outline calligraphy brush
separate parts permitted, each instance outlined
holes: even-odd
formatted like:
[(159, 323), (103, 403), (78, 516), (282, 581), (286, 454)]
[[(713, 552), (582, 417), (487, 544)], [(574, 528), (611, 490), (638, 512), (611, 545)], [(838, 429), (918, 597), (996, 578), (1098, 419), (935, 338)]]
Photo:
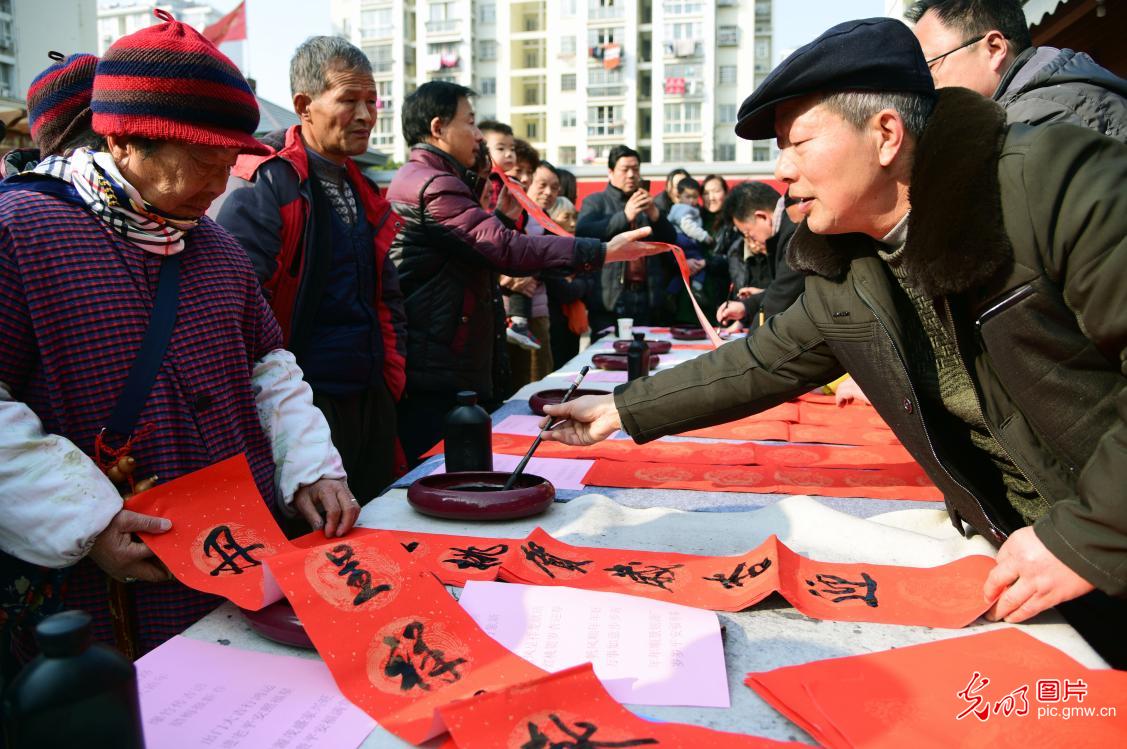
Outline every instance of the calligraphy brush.
[[(564, 419), (558, 419), (550, 423), (542, 429), (505, 484), (503, 490), (510, 490), (525, 468), (535, 451), (541, 443), (545, 432), (553, 429), (561, 423)], [(560, 401), (561, 405), (567, 402), (579, 386), (590, 369), (590, 365), (584, 365)]]

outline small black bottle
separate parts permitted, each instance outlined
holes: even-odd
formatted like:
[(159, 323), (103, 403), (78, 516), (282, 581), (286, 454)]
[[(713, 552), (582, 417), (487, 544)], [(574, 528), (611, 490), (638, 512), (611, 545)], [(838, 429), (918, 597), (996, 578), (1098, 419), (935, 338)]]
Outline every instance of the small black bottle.
[(48, 749), (68, 747), (112, 747), (116, 749), (144, 749), (135, 667), (126, 657), (106, 646), (90, 642), (90, 615), (81, 611), (65, 611), (44, 619), (36, 628), (36, 637), (41, 653), (22, 670), (7, 688), (4, 697), (4, 722), (7, 746), (13, 749)]
[(478, 395), (472, 391), (462, 391), (457, 394), (457, 406), (449, 412), (446, 422), (445, 441), (445, 468), (446, 472), (465, 471), (489, 471), (493, 470), (491, 441), (492, 433), (492, 421), (490, 415), (477, 404)]
[(645, 339), (645, 332), (633, 333), (633, 338), (627, 350), (627, 360), (628, 382), (649, 374), (651, 353)]

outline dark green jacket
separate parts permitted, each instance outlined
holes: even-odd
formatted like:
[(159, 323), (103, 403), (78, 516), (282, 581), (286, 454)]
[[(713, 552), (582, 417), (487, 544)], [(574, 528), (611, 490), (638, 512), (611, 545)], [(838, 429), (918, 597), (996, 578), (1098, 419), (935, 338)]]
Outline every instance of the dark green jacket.
[[(1033, 524), (1038, 536), (1058, 558), (1106, 593), (1127, 597), (1127, 215), (1127, 146), (1071, 124), (1005, 126), (1005, 112), (987, 99), (962, 89), (945, 89), (917, 147), (911, 182), (911, 208), (904, 262), (914, 283), (934, 301), (942, 319), (954, 329), (963, 363), (970, 370), (989, 429), (1051, 508)], [(953, 522), (962, 532), (964, 520), (997, 545), (1023, 522), (998, 490), (966, 467), (975, 462), (951, 444), (954, 431), (943, 415), (922, 409), (905, 362), (905, 344), (919, 320), (870, 238), (860, 235), (814, 236), (803, 224), (791, 244), (791, 265), (810, 273), (803, 297), (749, 337), (670, 370), (617, 388), (615, 398), (626, 431), (640, 442), (750, 415), (850, 372), (906, 447), (944, 493)]]

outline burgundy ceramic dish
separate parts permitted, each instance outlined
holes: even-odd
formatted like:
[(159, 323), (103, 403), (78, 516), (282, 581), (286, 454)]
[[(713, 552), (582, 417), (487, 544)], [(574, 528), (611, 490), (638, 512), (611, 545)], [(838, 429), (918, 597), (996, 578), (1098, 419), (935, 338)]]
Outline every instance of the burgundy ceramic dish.
[(687, 326), (672, 326), (670, 331), (673, 338), (679, 340), (702, 340), (708, 338), (704, 328)]
[[(667, 340), (646, 339), (645, 342), (651, 354), (664, 354), (669, 352), (672, 347), (672, 342)], [(629, 346), (632, 342), (631, 340), (625, 340), (621, 339), (614, 341), (613, 345), (614, 351), (621, 354), (627, 353)]]
[[(541, 416), (545, 415), (543, 408), (546, 405), (554, 405), (559, 404), (566, 393), (566, 389), (551, 389), (538, 392), (530, 397), (528, 402), (530, 408), (534, 414)], [(571, 397), (572, 400), (583, 396), (594, 395), (608, 395), (608, 391), (585, 389), (580, 388), (575, 390)]]
[[(592, 358), (592, 363), (597, 367), (604, 370), (621, 371), (626, 371), (628, 368), (627, 354), (611, 354), (595, 354)], [(650, 359), (650, 368), (651, 372), (659, 362), (659, 357), (655, 355), (651, 354)]]
[(551, 505), (555, 497), (555, 488), (550, 482), (541, 477), (525, 473), (521, 475), (512, 489), (504, 491), (504, 486), (511, 474), (504, 471), (462, 472), (434, 474), (417, 479), (408, 489), (407, 500), (417, 512), (435, 517), (471, 520), (500, 520), (527, 517), (541, 513)]
[(308, 649), (315, 649), (289, 602), (283, 599), (257, 611), (239, 610), (252, 629), (267, 639), (287, 645)]

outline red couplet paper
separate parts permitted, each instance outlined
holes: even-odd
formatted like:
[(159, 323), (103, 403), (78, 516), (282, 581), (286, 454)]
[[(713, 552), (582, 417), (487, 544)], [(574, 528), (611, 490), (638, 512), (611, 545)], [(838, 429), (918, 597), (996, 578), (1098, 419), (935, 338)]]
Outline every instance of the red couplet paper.
[(801, 402), (797, 404), (798, 414), (797, 422), (806, 425), (839, 426), (858, 428), (866, 428), (889, 429), (888, 425), (871, 405), (860, 403), (854, 403), (840, 407), (836, 405), (810, 402)]
[(271, 558), (268, 563), (308, 634), (344, 694), (389, 731), (412, 743), (420, 743), (443, 732), (434, 710), (448, 702), (538, 678), (545, 673), (490, 639), (452, 598), (425, 565), (415, 563), (394, 534), (374, 532)]
[(826, 660), (749, 675), (746, 684), (826, 747), (872, 747), (877, 749), (938, 746), (1024, 749), (1028, 747), (1120, 747), (1127, 732), (1127, 672), (1087, 669), (1060, 651), (1013, 627), (871, 654)]
[(790, 424), (788, 438), (790, 442), (835, 444), (867, 446), (878, 445), (899, 445), (900, 443), (894, 432), (886, 427), (858, 427), (837, 425), (833, 426), (797, 424)]
[(758, 420), (751, 418), (684, 432), (680, 436), (753, 441), (758, 440), (787, 441), (790, 437), (790, 423), (781, 420), (767, 421)]
[(631, 462), (598, 459), (583, 478), (583, 483), (590, 486), (629, 488), (653, 488), (732, 492), (751, 492), (769, 494), (802, 494), (837, 497), (859, 497), (896, 500), (943, 501), (943, 496), (918, 465), (910, 464), (867, 470), (859, 469), (808, 467), (678, 464)]
[(155, 487), (132, 497), (127, 504), (128, 509), (139, 513), (168, 518), (173, 528), (162, 534), (142, 534), (144, 541), (180, 582), (197, 590), (225, 597), (244, 609), (257, 610), (279, 598), (267, 582), (262, 564), (267, 558), (292, 548), (264, 503), (244, 455), (238, 455)]
[(918, 465), (905, 448), (900, 445), (855, 446), (843, 447), (830, 445), (756, 445), (757, 464), (801, 467), (844, 468), (874, 468)]
[(585, 589), (625, 593), (714, 610), (735, 611), (752, 606), (777, 591), (802, 613), (813, 618), (954, 628), (966, 627), (989, 607), (982, 594), (984, 581), (996, 562), (986, 556), (969, 556), (938, 567), (922, 568), (865, 564), (820, 562), (797, 555), (773, 536), (751, 552), (738, 556), (714, 557), (661, 552), (571, 546), (557, 540), (538, 528), (505, 559), (500, 577), (504, 581), (543, 585), (563, 585)]
[(599, 682), (590, 664), (583, 664), (498, 692), (446, 705), (439, 712), (458, 749), (533, 749), (661, 746), (670, 749), (731, 748), (762, 749), (801, 745), (676, 723), (655, 723), (640, 718), (621, 706)]

